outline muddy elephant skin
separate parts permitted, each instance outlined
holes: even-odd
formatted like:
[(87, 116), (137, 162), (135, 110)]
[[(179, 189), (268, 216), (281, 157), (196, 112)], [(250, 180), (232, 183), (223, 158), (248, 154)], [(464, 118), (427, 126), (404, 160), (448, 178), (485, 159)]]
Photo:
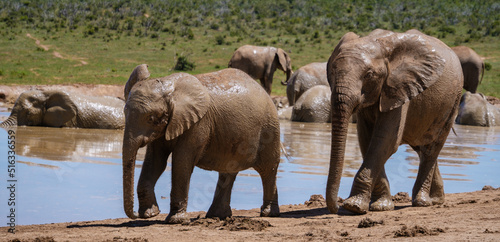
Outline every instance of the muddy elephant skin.
[(274, 72), (278, 69), (282, 71), (286, 74), (286, 80), (282, 81), (282, 84), (285, 85), (293, 73), (291, 65), (291, 59), (287, 52), (280, 48), (270, 47), (264, 47), (249, 45), (243, 45), (235, 51), (228, 64), (228, 68), (234, 68), (239, 69), (250, 75), (254, 79), (260, 79), (261, 84), (268, 94), (271, 94), (272, 88), (272, 84)]
[(331, 122), (331, 104), (330, 100), (331, 96), (331, 91), (329, 86), (322, 85), (318, 85), (309, 89), (298, 99), (296, 103), (293, 107), (291, 118), (292, 121), (307, 122), (315, 122), (324, 123)]
[(306, 65), (300, 68), (295, 72), (291, 76), (287, 83), (287, 96), (290, 106), (293, 106), (303, 93), (314, 86), (319, 85), (329, 86), (326, 74), (326, 62), (315, 62)]
[(473, 93), (466, 91), (468, 92), (464, 93), (461, 99), (458, 115), (456, 119), (456, 124), (479, 126), (489, 127), (492, 126), (500, 126), (500, 108), (493, 105), (488, 102), (483, 94), (479, 93)]
[[(277, 111), (270, 97), (261, 86), (248, 75), (240, 70), (231, 68), (212, 73), (193, 76), (185, 73), (179, 73), (161, 78), (138, 81), (133, 79), (134, 71), (130, 80), (136, 82), (131, 88), (129, 93), (125, 92), (127, 99), (125, 108), (126, 122), (123, 141), (123, 187), (125, 213), (131, 218), (146, 218), (155, 216), (160, 213), (154, 190), (156, 182), (165, 169), (168, 156), (172, 155), (172, 182), (170, 212), (166, 219), (167, 223), (181, 223), (187, 220), (186, 213), (190, 177), (195, 166), (205, 169), (219, 171), (219, 178), (212, 204), (206, 216), (223, 218), (231, 216), (230, 200), (233, 183), (239, 171), (253, 167), (261, 176), (263, 185), (263, 204), (261, 208), (261, 216), (278, 216), (279, 212), (276, 176), (280, 158), (280, 131)], [(133, 213), (134, 193), (134, 172), (137, 150), (144, 145), (148, 147), (137, 187), (139, 206), (139, 214)], [(145, 68), (145, 64), (135, 68)]]
[(408, 144), (418, 153), (420, 160), (419, 171), (412, 191), (412, 206), (427, 206), (444, 203), (444, 192), (442, 178), (437, 165), (437, 158), (445, 142), (456, 117), (463, 84), (463, 77), (459, 60), (453, 51), (441, 41), (415, 30), (399, 33), (378, 29), (364, 37), (340, 42), (333, 52), (328, 62), (327, 75), (332, 91), (332, 138), (330, 168), (327, 182), (326, 195), (327, 205), (330, 212), (334, 213), (338, 211), (337, 196), (343, 169), (346, 141), (349, 119), (353, 113), (357, 112), (357, 128), (359, 145), (363, 158), (363, 162), (354, 179), (350, 195), (343, 203), (343, 208), (355, 213), (362, 214), (369, 210), (381, 211), (394, 209), (388, 181), (384, 168), (385, 163), (401, 144)]
[(0, 127), (15, 126), (15, 125), (24, 126), (68, 127), (81, 128), (106, 129), (123, 129), (125, 125), (123, 110), (125, 104), (123, 100), (112, 97), (99, 97), (82, 95), (75, 93), (58, 90), (43, 91), (37, 90), (31, 90), (23, 93), (19, 96), (15, 103), (9, 118), (0, 124)]

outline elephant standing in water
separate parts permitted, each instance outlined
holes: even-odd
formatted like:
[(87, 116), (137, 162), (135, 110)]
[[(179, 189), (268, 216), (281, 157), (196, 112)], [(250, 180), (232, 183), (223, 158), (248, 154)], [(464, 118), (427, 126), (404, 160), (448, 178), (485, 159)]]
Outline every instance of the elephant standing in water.
[(291, 119), (292, 121), (307, 122), (331, 122), (331, 100), (330, 102), (331, 95), (331, 91), (329, 86), (322, 85), (318, 85), (312, 87), (302, 94), (293, 107), (292, 112)]
[(500, 108), (493, 105), (488, 102), (483, 94), (479, 93), (473, 93), (466, 91), (468, 92), (464, 93), (461, 99), (458, 115), (456, 119), (456, 123), (465, 125), (484, 126), (488, 127), (493, 126), (500, 126)]
[(31, 90), (22, 93), (16, 101), (9, 118), (0, 124), (0, 127), (14, 126), (14, 125), (58, 127), (93, 128), (98, 129), (123, 129), (125, 125), (125, 121), (123, 111), (124, 101), (113, 97), (98, 97), (82, 95), (59, 90), (44, 91), (36, 90)]
[(475, 51), (468, 47), (464, 46), (457, 46), (451, 48), (459, 58), (461, 64), (464, 77), (464, 83), (463, 88), (468, 91), (475, 93), (480, 82), (481, 82), (484, 75), (484, 71), (485, 67), (484, 63), (482, 59)]
[[(276, 109), (269, 95), (248, 74), (236, 69), (226, 69), (217, 72), (193, 76), (185, 73), (177, 73), (163, 78), (142, 80), (137, 79), (141, 71), (134, 71), (129, 80), (136, 85), (128, 85), (131, 93), (124, 92), (127, 98), (125, 109), (126, 122), (123, 141), (123, 188), (125, 214), (131, 218), (147, 218), (155, 216), (160, 213), (154, 191), (156, 182), (165, 169), (168, 157), (172, 154), (172, 182), (170, 212), (166, 219), (166, 223), (181, 223), (187, 220), (186, 213), (190, 178), (195, 166), (205, 169), (219, 171), (219, 178), (213, 201), (206, 216), (224, 218), (232, 215), (230, 204), (231, 191), (238, 172), (252, 167), (260, 174), (263, 185), (263, 203), (260, 216), (279, 216), (278, 196), (276, 184), (276, 176), (280, 158), (280, 129)], [(137, 150), (144, 146), (148, 146), (137, 188), (139, 203), (139, 214), (133, 213), (134, 193), (134, 173)], [(135, 68), (146, 69), (146, 64)]]
[(287, 95), (288, 101), (290, 106), (293, 106), (303, 93), (314, 86), (319, 85), (329, 86), (326, 74), (326, 62), (321, 63), (315, 62), (306, 65), (300, 68), (295, 72), (291, 76), (287, 83)]
[(255, 79), (259, 79), (262, 85), (268, 94), (271, 94), (273, 77), (274, 73), (277, 69), (282, 70), (286, 75), (286, 80), (281, 83), (286, 86), (286, 83), (292, 74), (291, 60), (288, 54), (282, 48), (268, 47), (264, 47), (248, 45), (244, 45), (236, 50), (228, 63), (228, 67), (239, 69), (245, 72)]
[(394, 208), (384, 166), (389, 157), (397, 151), (399, 145), (408, 144), (418, 153), (420, 160), (417, 178), (413, 188), (412, 197), (412, 206), (427, 206), (444, 203), (444, 192), (442, 178), (438, 169), (437, 158), (445, 142), (456, 117), (463, 84), (463, 77), (459, 60), (453, 51), (441, 41), (412, 29), (404, 34), (381, 30), (375, 30), (367, 36), (342, 42), (338, 45), (328, 61), (327, 75), (332, 89), (332, 134), (331, 157), (326, 193), (327, 206), (330, 212), (334, 213), (338, 211), (337, 197), (343, 168), (349, 117), (356, 111), (358, 116), (357, 126), (359, 145), (363, 158), (363, 162), (355, 177), (349, 198), (344, 201), (343, 206), (347, 210), (360, 214), (366, 213), (369, 209), (377, 211), (390, 210)]

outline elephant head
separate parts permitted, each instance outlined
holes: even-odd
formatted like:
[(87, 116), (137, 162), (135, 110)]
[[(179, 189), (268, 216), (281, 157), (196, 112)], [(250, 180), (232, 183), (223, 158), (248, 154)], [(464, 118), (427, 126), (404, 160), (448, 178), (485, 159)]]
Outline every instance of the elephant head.
[(50, 91), (30, 90), (21, 94), (16, 101), (10, 116), (7, 120), (0, 124), (3, 127), (19, 125), (20, 126), (26, 125), (27, 126), (40, 126), (59, 127), (63, 126), (77, 115), (77, 108), (66, 92), (58, 91)]
[(148, 69), (148, 65), (146, 64), (141, 64), (134, 69), (127, 82), (124, 89), (124, 94), (125, 102), (128, 98), (128, 96), (133, 86), (138, 82), (145, 80), (150, 77), (150, 73)]
[(326, 191), (327, 205), (330, 212), (334, 213), (338, 212), (337, 196), (343, 169), (344, 157), (349, 118), (358, 110), (373, 106), (380, 112), (388, 112), (401, 106), (406, 102), (414, 98), (438, 80), (444, 68), (444, 60), (429, 42), (429, 37), (425, 37), (417, 31), (413, 30), (406, 33), (396, 33), (388, 31), (378, 30), (363, 38), (352, 38), (348, 41), (342, 41), (337, 45), (328, 62), (327, 69), (327, 75), (332, 91), (331, 103), (332, 107), (332, 136), (330, 165)]
[[(124, 210), (128, 217), (137, 219), (137, 215), (133, 212), (134, 192), (134, 177), (135, 161), (138, 149), (147, 145), (153, 141), (163, 136), (166, 141), (174, 140), (195, 124), (205, 115), (209, 108), (210, 101), (210, 97), (206, 88), (202, 85), (198, 79), (191, 75), (182, 73), (178, 73), (162, 78), (145, 80), (131, 84), (127, 83), (130, 88), (130, 92), (124, 109), (126, 121), (124, 133), (122, 154), (123, 164), (123, 182)], [(129, 80), (136, 81), (132, 76), (138, 73), (134, 70)], [(142, 65), (135, 68), (144, 68), (147, 72), (147, 66)]]
[(275, 62), (279, 63), (278, 68), (279, 69), (286, 73), (286, 79), (283, 81), (281, 81), (282, 86), (283, 85), (287, 85), (288, 81), (293, 73), (291, 65), (291, 60), (289, 56), (283, 49), (279, 48), (278, 47), (275, 57)]

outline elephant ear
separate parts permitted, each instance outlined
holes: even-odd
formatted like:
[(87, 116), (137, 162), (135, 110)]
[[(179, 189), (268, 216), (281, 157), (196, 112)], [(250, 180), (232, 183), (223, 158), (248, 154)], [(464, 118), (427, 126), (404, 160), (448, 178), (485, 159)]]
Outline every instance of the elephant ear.
[(380, 100), (380, 111), (385, 112), (397, 108), (418, 95), (436, 82), (441, 77), (445, 65), (445, 61), (439, 54), (427, 37), (413, 32), (414, 33), (394, 34), (375, 40), (380, 43), (382, 49), (386, 51), (385, 55), (387, 58), (388, 71), (389, 73), (385, 83), (383, 85)]
[(133, 86), (138, 82), (146, 80), (150, 75), (147, 64), (141, 64), (136, 67), (131, 74), (125, 86), (124, 91), (124, 95), (125, 101), (127, 100), (130, 92)]
[(288, 62), (289, 58), (288, 55), (283, 49), (279, 48), (278, 48), (276, 55), (276, 57), (278, 60), (281, 67), (283, 71), (287, 71)]
[(170, 121), (167, 126), (165, 136), (166, 140), (171, 140), (179, 136), (189, 129), (195, 124), (202, 119), (209, 109), (210, 103), (210, 97), (207, 90), (197, 78), (191, 75), (183, 73), (180, 73), (171, 75), (173, 83), (173, 90), (169, 99), (170, 101), (171, 114)]
[(45, 93), (47, 95), (47, 99), (45, 103), (45, 107), (46, 109), (43, 118), (43, 123), (48, 126), (53, 127), (60, 127), (64, 126), (67, 122), (71, 121), (77, 114), (77, 109), (75, 103), (71, 99), (68, 94), (69, 93), (58, 91), (53, 92), (49, 92)]

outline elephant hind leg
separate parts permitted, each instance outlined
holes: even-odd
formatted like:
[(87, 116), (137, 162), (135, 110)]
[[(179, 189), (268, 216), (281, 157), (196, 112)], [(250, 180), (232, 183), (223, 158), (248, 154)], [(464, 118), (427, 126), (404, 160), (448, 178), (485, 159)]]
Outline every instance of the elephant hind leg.
[(254, 168), (259, 174), (261, 178), (263, 187), (263, 203), (260, 215), (262, 217), (276, 217), (280, 216), (278, 200), (278, 193), (276, 183), (276, 179), (280, 158), (280, 145), (279, 132), (275, 132), (271, 131), (267, 133), (274, 138), (263, 138), (263, 140), (268, 140), (271, 142), (265, 142), (261, 145)]
[(207, 218), (211, 218), (216, 217), (223, 219), (232, 216), (232, 213), (230, 205), (231, 194), (233, 185), (235, 180), (238, 173), (219, 173), (219, 177), (213, 201), (206, 215)]
[(437, 158), (441, 150), (444, 145), (444, 141), (440, 141), (431, 144), (414, 148), (420, 156), (420, 163), (417, 178), (414, 185), (412, 193), (412, 206), (430, 206), (434, 204), (439, 204), (444, 202), (444, 194), (442, 178), (438, 169)]

